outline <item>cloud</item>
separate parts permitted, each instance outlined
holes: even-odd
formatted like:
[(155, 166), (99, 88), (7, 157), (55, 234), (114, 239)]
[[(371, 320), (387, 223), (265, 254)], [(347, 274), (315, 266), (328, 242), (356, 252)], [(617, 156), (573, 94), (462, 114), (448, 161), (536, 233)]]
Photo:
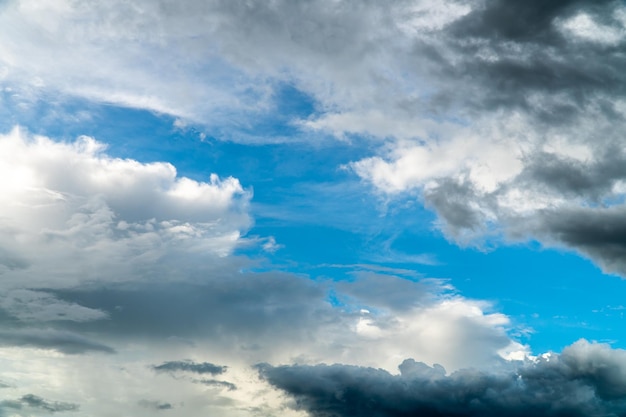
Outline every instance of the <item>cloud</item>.
[(0, 401), (0, 415), (4, 415), (3, 410), (9, 409), (13, 411), (17, 410), (21, 410), (25, 407), (32, 409), (38, 409), (50, 413), (73, 411), (78, 411), (80, 407), (78, 404), (64, 402), (50, 401), (46, 400), (43, 398), (33, 394), (26, 394), (18, 400), (8, 400)]
[(209, 362), (197, 363), (190, 361), (171, 361), (158, 365), (151, 366), (156, 372), (169, 372), (182, 371), (200, 374), (218, 375), (226, 372), (227, 367), (215, 365)]
[[(11, 108), (27, 108), (46, 94), (83, 98), (166, 113), (176, 118), (178, 126), (200, 123), (223, 139), (259, 141), (256, 122), (280, 112), (279, 91), (287, 84), (314, 102), (312, 113), (280, 121), (298, 129), (294, 136), (327, 132), (341, 138), (360, 141), (372, 154), (349, 165), (353, 172), (387, 196), (415, 195), (438, 214), (440, 227), (452, 239), (465, 244), (491, 237), (521, 238), (515, 227), (540, 209), (571, 210), (599, 203), (617, 205), (624, 194), (622, 133), (626, 128), (624, 34), (626, 10), (621, 2), (572, 0), (515, 3), (499, 0), (467, 1), (397, 1), (392, 4), (316, 1), (304, 3), (283, 1), (265, 5), (214, 0), (179, 3), (169, 0), (96, 3), (63, 1), (50, 5), (25, 0), (6, 3), (0, 19), (2, 82), (20, 104)], [(202, 199), (183, 207), (180, 193), (209, 195), (212, 189), (228, 202), (236, 196), (240, 203), (247, 200), (237, 181), (213, 179), (204, 184), (173, 179), (169, 193), (147, 193), (156, 215), (184, 215), (188, 222), (130, 223), (131, 229), (153, 227), (159, 234), (208, 232), (198, 222)], [(547, 229), (530, 230), (527, 237), (581, 251), (601, 265), (612, 264), (602, 251), (590, 251), (560, 240)], [(225, 210), (229, 215), (219, 246), (214, 239), (213, 249), (228, 247), (248, 225), (244, 215)], [(134, 206), (120, 203), (126, 194), (109, 191), (107, 207), (132, 218), (141, 217)], [(5, 268), (23, 268), (29, 261), (6, 245), (0, 256)], [(173, 176), (171, 166), (150, 164), (138, 171), (156, 170), (152, 180)], [(109, 216), (93, 202), (82, 210), (96, 210), (101, 220)], [(131, 186), (120, 191), (138, 191)], [(623, 273), (618, 267), (607, 271)]]
[(47, 411), (51, 413), (67, 411), (76, 411), (79, 409), (79, 405), (71, 403), (59, 402), (51, 402), (44, 399), (38, 396), (31, 394), (27, 394), (20, 398), (20, 402), (29, 407), (41, 409)]
[(108, 314), (100, 310), (90, 309), (74, 303), (63, 302), (52, 295), (42, 291), (35, 291), (22, 289), (8, 291), (3, 297), (0, 297), (0, 308), (12, 316), (22, 321), (29, 321), (44, 322), (60, 320), (67, 320), (81, 322), (108, 318)]
[(576, 249), (599, 264), (604, 271), (622, 275), (626, 275), (626, 264), (623, 259), (626, 254), (626, 246), (623, 241), (626, 234), (626, 225), (623, 219), (626, 211), (622, 205), (615, 207), (574, 207), (558, 211), (552, 210), (547, 210), (537, 213), (535, 226), (538, 234), (548, 241), (555, 241)]
[[(608, 271), (625, 273), (622, 218), (625, 174), (622, 131), (626, 131), (624, 91), (624, 6), (619, 2), (562, 1), (540, 2), (399, 0), (392, 3), (352, 1), (262, 2), (141, 0), (100, 2), (14, 0), (0, 5), (0, 86), (12, 120), (33, 110), (41, 99), (60, 111), (74, 97), (170, 114), (176, 129), (193, 129), (196, 123), (223, 139), (256, 141), (258, 119), (281, 113), (279, 91), (287, 84), (311, 101), (311, 114), (288, 116), (284, 123), (315, 140), (327, 132), (358, 146), (367, 156), (346, 166), (386, 197), (418, 199), (438, 214), (438, 226), (456, 242), (471, 243), (491, 238), (514, 241), (532, 239), (581, 251)], [(182, 179), (171, 164), (114, 158), (98, 140), (84, 136), (70, 144), (16, 130), (0, 137), (0, 175), (11, 180), (0, 183), (0, 253), (2, 342), (6, 346), (38, 348), (54, 380), (44, 384), (85, 390), (90, 413), (120, 414), (112, 407), (130, 407), (140, 415), (185, 402), (189, 415), (271, 414), (248, 405), (265, 396), (241, 369), (254, 362), (315, 364), (324, 361), (345, 365), (262, 368), (268, 382), (298, 396), (304, 408), (318, 415), (442, 413), (464, 415), (606, 414), (619, 409), (620, 377), (604, 371), (603, 348), (576, 345), (557, 359), (562, 367), (551, 368), (554, 357), (499, 374), (465, 370), (446, 376), (441, 368), (406, 361), (400, 377), (389, 374), (404, 357), (443, 364), (447, 369), (500, 367), (506, 358), (523, 358), (529, 350), (508, 336), (515, 323), (488, 303), (464, 298), (443, 282), (367, 267), (350, 282), (334, 283), (286, 273), (256, 272), (257, 263), (233, 254), (252, 223), (249, 213), (251, 194), (237, 179), (212, 175), (203, 180)], [(233, 382), (185, 377), (183, 389), (153, 374), (152, 368), (192, 374), (221, 369), (202, 356), (227, 364)], [(66, 353), (111, 352), (105, 366)], [(280, 246), (271, 237), (256, 239), (270, 253)], [(142, 400), (154, 385), (163, 401)], [(168, 362), (173, 350), (194, 360)], [(602, 366), (591, 372), (588, 359), (597, 355)], [(335, 200), (325, 203), (335, 214), (344, 208)], [(352, 216), (343, 215), (350, 227), (365, 227)], [(43, 384), (35, 365), (30, 386)], [(347, 197), (362, 204), (361, 187)], [(299, 190), (305, 198), (321, 190), (310, 187)], [(570, 357), (577, 351), (585, 358), (575, 367)], [(550, 390), (539, 391), (539, 381), (548, 381)], [(164, 351), (149, 358), (158, 343)], [(411, 383), (423, 391), (415, 398)], [(564, 398), (567, 389), (581, 396)], [(10, 358), (23, 359), (8, 347)]]
[(197, 380), (197, 383), (204, 384), (202, 385), (224, 388), (230, 391), (236, 390), (237, 388), (235, 384), (225, 381), (216, 380), (208, 379), (203, 379), (201, 380)]
[(170, 410), (174, 408), (172, 404), (165, 402), (154, 401), (146, 400), (141, 400), (137, 403), (140, 405), (147, 408), (158, 411), (166, 410)]
[(617, 52), (625, 39), (615, 34), (624, 32), (624, 6), (619, 2), (560, 1), (547, 3), (529, 2), (517, 4), (495, 0), (472, 3), (471, 10), (438, 32), (439, 42), (423, 35), (417, 42), (425, 47), (437, 45), (435, 68), (441, 73), (434, 79), (449, 82), (433, 94), (440, 109), (448, 108), (442, 115), (455, 114), (460, 123), (432, 125), (415, 140), (398, 137), (380, 148), (379, 154), (351, 163), (352, 170), (382, 193), (397, 198), (416, 196), (439, 216), (437, 224), (449, 238), (463, 244), (537, 239), (546, 245), (573, 249), (593, 260), (607, 272), (624, 274), (626, 270), (616, 259), (616, 248), (610, 236), (605, 235), (606, 241), (593, 243), (577, 242), (577, 233), (560, 220), (584, 214), (591, 225), (600, 225), (614, 212), (622, 211), (624, 198), (624, 157), (622, 132), (626, 126), (623, 97), (625, 80), (619, 70), (624, 64), (622, 55)]
[[(416, 307), (422, 307), (432, 305), (441, 293), (454, 289), (441, 280), (429, 279), (412, 280), (408, 279), (400, 279), (392, 274), (400, 271), (388, 271), (383, 270), (378, 273), (366, 269), (375, 267), (366, 265), (356, 265), (357, 268), (364, 268), (355, 272), (356, 280), (339, 282), (335, 285), (338, 292), (352, 298), (352, 302), (361, 303), (365, 306), (383, 308), (395, 311), (406, 311)], [(391, 275), (382, 274), (382, 272), (387, 272)]]
[(559, 416), (620, 415), (626, 411), (626, 382), (624, 362), (626, 352), (581, 340), (563, 350), (561, 354), (548, 354), (533, 361), (512, 363), (500, 371), (486, 372), (473, 369), (462, 369), (447, 375), (442, 367), (437, 365), (431, 367), (411, 359), (405, 360), (399, 367), (401, 375), (393, 375), (379, 369), (340, 365), (301, 366), (297, 365), (273, 367), (265, 364), (258, 367), (261, 376), (270, 383), (294, 397), (298, 407), (317, 417), (367, 415), (382, 417), (394, 417), (411, 415), (430, 416), (452, 415), (457, 416)]
[[(2, 195), (6, 202), (1, 209), (0, 268), (7, 273), (3, 285), (21, 287), (26, 278), (31, 289), (38, 287), (70, 287), (84, 282), (138, 280), (144, 279), (159, 270), (159, 264), (169, 257), (178, 257), (184, 266), (188, 254), (196, 253), (221, 258), (231, 253), (250, 224), (248, 206), (251, 195), (232, 177), (221, 179), (213, 174), (207, 183), (177, 176), (176, 169), (169, 163), (141, 163), (133, 160), (113, 158), (105, 154), (105, 145), (85, 136), (72, 143), (61, 143), (42, 136), (33, 137), (17, 128), (8, 134), (0, 136), (1, 173), (14, 179), (0, 184)], [(65, 310), (78, 309), (30, 292), (31, 303), (47, 304), (46, 309), (57, 308)], [(28, 307), (18, 307), (14, 295), (11, 302), (5, 299), (4, 308), (21, 309), (23, 317)], [(91, 312), (91, 316), (103, 313)]]
[(92, 352), (115, 353), (115, 350), (108, 346), (88, 339), (78, 334), (69, 332), (50, 329), (31, 329), (27, 328), (18, 330), (0, 330), (0, 344), (4, 346), (12, 346), (31, 347), (41, 349), (50, 349), (67, 354), (80, 354)]
[[(313, 363), (330, 359), (355, 364), (393, 369), (401, 358), (415, 355), (426, 360), (437, 360), (452, 369), (471, 365), (487, 366), (499, 358), (527, 354), (527, 348), (512, 340), (506, 333), (517, 326), (507, 316), (494, 311), (491, 303), (468, 299), (456, 294), (451, 285), (435, 280), (409, 280), (389, 275), (357, 274), (353, 282), (330, 283), (284, 273), (269, 272), (245, 273), (224, 269), (222, 273), (205, 279), (203, 283), (172, 283), (54, 291), (59, 299), (110, 313), (108, 320), (80, 322), (63, 321), (56, 324), (71, 331), (103, 334), (121, 344), (138, 338), (162, 343), (164, 339), (189, 340), (211, 349), (226, 364), (233, 360), (255, 363), (261, 361), (297, 361), (301, 363)], [(183, 371), (185, 362), (166, 362), (166, 369)], [(339, 305), (334, 305), (329, 298), (331, 294)]]

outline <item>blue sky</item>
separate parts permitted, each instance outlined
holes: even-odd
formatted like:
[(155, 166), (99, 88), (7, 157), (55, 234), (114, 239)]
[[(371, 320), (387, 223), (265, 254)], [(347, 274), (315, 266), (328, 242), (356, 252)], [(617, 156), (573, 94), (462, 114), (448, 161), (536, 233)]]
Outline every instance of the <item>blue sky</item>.
[[(503, 0), (400, 1), (388, 5), (354, 1), (260, 2), (185, 1), (41, 2), (11, 0), (0, 3), (0, 169), (3, 204), (0, 210), (0, 416), (65, 414), (90, 416), (166, 414), (244, 416), (310, 415), (315, 417), (359, 415), (396, 416), (404, 412), (467, 415), (524, 415), (530, 408), (541, 415), (621, 415), (626, 406), (624, 314), (626, 153), (623, 143), (626, 113), (623, 47), (626, 41), (626, 9), (620, 1), (561, 1), (517, 3)], [(523, 381), (494, 400), (477, 392), (459, 404), (458, 392), (474, 392), (483, 377), (493, 381), (496, 392), (518, 377)], [(570, 394), (555, 388), (545, 403), (536, 403), (534, 380), (545, 374), (554, 387), (570, 386)], [(361, 397), (370, 399), (371, 410), (359, 410)], [(602, 373), (605, 368), (619, 369), (615, 376)], [(447, 388), (429, 394), (438, 383)]]

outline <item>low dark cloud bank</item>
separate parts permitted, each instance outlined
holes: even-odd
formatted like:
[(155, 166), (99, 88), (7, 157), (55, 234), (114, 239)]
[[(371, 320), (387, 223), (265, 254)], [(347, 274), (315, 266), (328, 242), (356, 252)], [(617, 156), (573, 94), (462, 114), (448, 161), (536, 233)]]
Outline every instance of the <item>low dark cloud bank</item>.
[(446, 376), (444, 369), (437, 365), (431, 367), (408, 358), (399, 366), (401, 374), (396, 376), (380, 369), (344, 365), (282, 366), (258, 365), (261, 376), (271, 384), (294, 397), (298, 408), (308, 411), (315, 417), (340, 417), (357, 416), (380, 417), (476, 417), (527, 416), (548, 417), (626, 416), (626, 351), (612, 349), (606, 345), (592, 344), (582, 340), (563, 350), (562, 354), (539, 358), (533, 362), (515, 364), (505, 369), (501, 368), (491, 373), (469, 369), (461, 370)]

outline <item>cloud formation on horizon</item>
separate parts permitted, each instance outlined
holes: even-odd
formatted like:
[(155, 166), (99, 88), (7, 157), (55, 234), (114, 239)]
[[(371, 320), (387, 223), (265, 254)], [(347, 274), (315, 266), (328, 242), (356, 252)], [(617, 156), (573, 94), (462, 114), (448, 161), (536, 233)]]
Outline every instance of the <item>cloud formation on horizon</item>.
[(561, 354), (549, 354), (528, 362), (509, 363), (503, 370), (483, 371), (475, 369), (462, 369), (447, 375), (444, 368), (439, 365), (430, 366), (409, 358), (399, 365), (400, 375), (392, 375), (380, 369), (341, 365), (288, 365), (275, 367), (265, 364), (258, 366), (261, 377), (295, 398), (295, 408), (308, 411), (312, 417), (342, 417), (362, 415), (377, 417), (432, 416), (482, 417), (501, 416), (535, 416), (544, 417), (567, 416), (618, 416), (626, 412), (626, 351), (581, 340), (565, 348)]

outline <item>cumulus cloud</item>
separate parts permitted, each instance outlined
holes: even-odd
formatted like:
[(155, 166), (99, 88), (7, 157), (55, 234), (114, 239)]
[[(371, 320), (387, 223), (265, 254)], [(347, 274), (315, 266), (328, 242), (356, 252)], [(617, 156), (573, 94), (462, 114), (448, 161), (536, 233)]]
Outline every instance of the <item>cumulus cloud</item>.
[[(231, 253), (250, 223), (247, 211), (250, 194), (233, 178), (221, 179), (212, 174), (209, 182), (200, 182), (177, 176), (175, 168), (169, 163), (143, 163), (109, 157), (105, 152), (105, 145), (85, 136), (73, 143), (60, 143), (44, 137), (33, 137), (17, 128), (0, 138), (2, 176), (14, 178), (0, 184), (5, 202), (0, 210), (2, 234), (0, 245), (3, 255), (0, 259), (5, 276), (4, 286), (22, 286), (26, 275), (30, 287), (44, 286), (49, 288), (69, 286), (91, 281), (117, 281), (146, 279), (150, 269), (166, 257), (179, 255), (182, 263), (186, 253), (197, 253), (220, 258)], [(15, 296), (2, 304), (10, 309), (19, 309)], [(41, 305), (43, 299), (30, 292), (28, 296)], [(125, 265), (134, 270), (132, 274), (121, 272)], [(47, 297), (48, 310), (54, 301)], [(79, 308), (63, 305), (63, 309)]]
[(0, 273), (2, 277), (0, 305), (3, 346), (28, 346), (72, 354), (91, 351), (114, 352), (113, 348), (82, 336), (82, 329), (63, 324), (109, 320), (117, 305), (94, 309), (75, 301), (59, 299), (55, 291), (112, 285), (200, 280), (206, 273), (224, 268), (233, 271), (235, 262), (229, 257), (250, 225), (248, 206), (251, 196), (236, 179), (211, 176), (207, 183), (177, 176), (176, 169), (169, 163), (142, 163), (134, 160), (114, 158), (106, 154), (104, 144), (83, 136), (73, 143), (55, 141), (47, 137), (33, 136), (17, 127), (11, 133), (0, 135), (0, 169), (4, 178), (12, 179), (0, 183), (3, 203), (0, 208)]
[(355, 172), (385, 194), (418, 193), (423, 202), (439, 215), (438, 225), (450, 238), (462, 243), (481, 243), (486, 239), (504, 237), (511, 240), (538, 239), (547, 245), (572, 248), (589, 257), (609, 272), (624, 274), (626, 269), (617, 259), (620, 249), (608, 235), (588, 243), (575, 237), (590, 231), (575, 217), (584, 213), (587, 223), (599, 226), (623, 207), (624, 155), (622, 132), (626, 126), (623, 99), (625, 81), (619, 68), (623, 66), (623, 56), (618, 52), (623, 44), (624, 8), (620, 2), (562, 1), (546, 5), (535, 2), (513, 3), (493, 0), (473, 3), (470, 11), (439, 32), (438, 68), (444, 73), (438, 78), (448, 80), (455, 90), (439, 89), (440, 101), (454, 109), (462, 123), (451, 126), (438, 125), (417, 140), (398, 140), (382, 149), (380, 154), (351, 164)]
[(367, 415), (385, 417), (414, 415), (427, 416), (453, 415), (458, 416), (563, 416), (622, 415), (626, 410), (626, 386), (625, 351), (581, 340), (563, 350), (561, 354), (548, 354), (532, 361), (511, 363), (498, 372), (486, 372), (473, 369), (462, 369), (448, 375), (440, 365), (430, 366), (407, 358), (399, 367), (401, 375), (394, 375), (379, 369), (340, 365), (301, 366), (297, 365), (273, 367), (265, 364), (258, 367), (261, 375), (270, 383), (294, 397), (298, 408), (308, 411), (313, 417)]
[[(161, 112), (175, 117), (174, 127), (182, 130), (199, 123), (225, 139), (252, 140), (252, 136), (234, 134), (255, 124), (257, 116), (277, 113), (277, 90), (288, 83), (313, 101), (313, 113), (288, 122), (301, 132), (328, 133), (365, 146), (370, 155), (347, 166), (386, 196), (415, 195), (439, 215), (438, 225), (451, 238), (466, 244), (492, 236), (518, 240), (538, 238), (547, 244), (575, 248), (610, 271), (625, 273), (622, 217), (626, 155), (622, 143), (626, 112), (623, 44), (626, 13), (622, 2), (581, 0), (509, 2), (500, 0), (363, 2), (351, 1), (268, 2), (141, 0), (100, 2), (12, 0), (0, 5), (0, 85), (15, 114), (53, 96), (60, 104), (71, 97)], [(265, 380), (296, 397), (304, 409), (318, 416), (439, 414), (468, 415), (603, 415), (622, 412), (622, 352), (582, 342), (554, 355), (508, 369), (503, 360), (524, 358), (529, 349), (507, 335), (514, 323), (487, 303), (462, 297), (442, 281), (405, 279), (371, 270), (351, 282), (333, 283), (277, 272), (252, 273), (253, 261), (231, 255), (252, 223), (248, 213), (251, 194), (235, 179), (213, 175), (202, 181), (179, 177), (172, 164), (113, 158), (98, 140), (84, 136), (73, 142), (59, 142), (16, 129), (0, 137), (0, 175), (11, 180), (0, 183), (0, 271), (1, 343), (16, 363), (35, 350), (52, 378), (31, 372), (30, 386), (70, 386), (95, 399), (83, 409), (120, 414), (114, 407), (129, 407), (140, 416), (184, 402), (189, 415), (271, 414), (258, 401), (267, 394), (241, 370), (253, 362), (316, 364), (325, 361), (345, 365), (261, 367)], [(205, 362), (204, 353), (229, 367), (233, 380), (159, 378), (152, 370), (217, 376), (222, 366)], [(2, 408), (30, 407), (52, 412), (55, 404), (37, 397), (2, 402)], [(145, 344), (163, 344), (164, 352), (133, 367)], [(115, 352), (119, 355), (79, 355), (105, 357), (106, 365), (78, 362), (75, 353)], [(166, 361), (178, 340), (189, 350), (190, 362)], [(403, 362), (400, 376), (389, 374), (407, 356), (448, 368)], [(260, 238), (269, 254), (280, 246), (270, 238)], [(461, 368), (495, 366), (507, 368), (500, 373)], [(150, 384), (174, 398), (148, 392)], [(28, 379), (13, 369), (14, 380)], [(104, 375), (92, 376), (96, 364)]]

